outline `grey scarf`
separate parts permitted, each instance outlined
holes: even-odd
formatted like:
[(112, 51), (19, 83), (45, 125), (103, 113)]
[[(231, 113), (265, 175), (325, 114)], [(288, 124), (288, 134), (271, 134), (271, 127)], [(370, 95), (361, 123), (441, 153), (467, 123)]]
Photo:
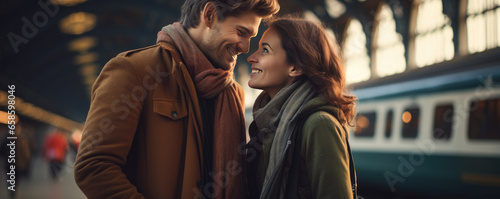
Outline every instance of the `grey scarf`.
[(305, 79), (302, 79), (291, 84), (283, 88), (271, 100), (266, 92), (262, 92), (256, 100), (253, 109), (254, 120), (259, 130), (262, 131), (275, 132), (269, 136), (274, 136), (273, 142), (270, 149), (269, 161), (260, 197), (262, 199), (277, 197), (275, 195), (281, 186), (280, 182), (282, 178), (282, 169), (285, 153), (291, 143), (290, 141), (291, 135), (297, 123), (295, 118), (306, 103), (315, 96), (314, 88), (312, 83)]

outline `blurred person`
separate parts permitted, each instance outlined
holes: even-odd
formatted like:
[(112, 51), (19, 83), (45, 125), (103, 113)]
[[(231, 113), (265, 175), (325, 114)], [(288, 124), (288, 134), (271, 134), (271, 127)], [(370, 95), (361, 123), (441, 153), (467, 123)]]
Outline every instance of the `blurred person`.
[(47, 134), (44, 141), (42, 152), (44, 159), (49, 163), (49, 167), (51, 176), (54, 180), (58, 178), (61, 171), (64, 167), (65, 162), (66, 154), (69, 148), (67, 138), (60, 130), (56, 130)]
[(240, 85), (235, 81), (233, 73), (237, 55), (248, 52), (251, 38), (256, 36), (261, 20), (278, 12), (279, 6), (277, 0), (186, 0), (182, 8), (180, 21), (166, 26), (158, 34), (156, 45), (121, 53), (106, 64), (93, 86), (91, 103), (75, 165), (75, 180), (82, 191), (89, 198), (220, 198), (235, 199), (244, 197), (246, 191), (243, 168), (244, 164), (244, 153), (238, 152), (238, 145), (245, 142), (243, 91)]
[(270, 199), (309, 198), (352, 198), (355, 193), (355, 173), (348, 144), (348, 131), (346, 126), (352, 124), (355, 113), (355, 102), (357, 98), (345, 91), (345, 80), (344, 67), (339, 55), (334, 50), (335, 45), (328, 37), (323, 27), (312, 22), (296, 18), (288, 17), (271, 21), (268, 28), (264, 33), (259, 44), (259, 49), (248, 58), (248, 62), (252, 64), (252, 72), (248, 85), (253, 88), (263, 90), (256, 100), (253, 109), (254, 120), (249, 129), (251, 140), (248, 144), (247, 165), (249, 192), (252, 198)]

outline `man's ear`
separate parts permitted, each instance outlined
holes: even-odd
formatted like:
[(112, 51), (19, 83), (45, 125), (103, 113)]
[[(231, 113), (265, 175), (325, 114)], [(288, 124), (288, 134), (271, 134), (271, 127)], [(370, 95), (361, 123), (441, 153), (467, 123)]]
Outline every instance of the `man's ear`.
[(203, 18), (204, 24), (207, 27), (211, 28), (214, 23), (215, 23), (216, 19), (216, 10), (215, 6), (213, 2), (207, 2), (202, 12), (201, 18)]
[(295, 66), (291, 66), (289, 74), (289, 76), (294, 78), (297, 77), (301, 76), (303, 74), (302, 70), (299, 69)]

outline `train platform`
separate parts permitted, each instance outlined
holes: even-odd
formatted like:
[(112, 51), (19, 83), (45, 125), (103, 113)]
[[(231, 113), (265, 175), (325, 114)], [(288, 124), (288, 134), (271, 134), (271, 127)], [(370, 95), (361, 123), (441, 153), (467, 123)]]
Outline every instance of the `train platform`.
[[(31, 172), (29, 176), (18, 176), (17, 175), (15, 197), (10, 197), (11, 191), (7, 189), (6, 179), (6, 175), (0, 175), (0, 198), (24, 199), (84, 199), (86, 198), (76, 184), (73, 173), (73, 161), (68, 154), (66, 159), (66, 163), (59, 174), (59, 177), (54, 179), (50, 176), (49, 164), (40, 157), (42, 156), (37, 156), (33, 157), (31, 165)], [(0, 169), (1, 173), (5, 174), (3, 165)]]

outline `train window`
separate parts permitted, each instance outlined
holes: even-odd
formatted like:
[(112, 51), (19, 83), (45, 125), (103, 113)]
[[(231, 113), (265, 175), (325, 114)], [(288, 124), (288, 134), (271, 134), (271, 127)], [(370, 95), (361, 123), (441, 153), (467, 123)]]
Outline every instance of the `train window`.
[(373, 137), (375, 131), (376, 113), (374, 112), (370, 112), (368, 113), (359, 113), (356, 117), (356, 125), (354, 130), (356, 138), (357, 137)]
[(416, 138), (416, 137), (418, 133), (419, 120), (420, 110), (419, 108), (409, 108), (404, 111), (402, 115), (403, 126), (402, 133), (402, 137), (405, 138)]
[(500, 123), (497, 121), (500, 121), (500, 99), (494, 99), (490, 100), (483, 100), (475, 101), (470, 104), (470, 109), (468, 137), (473, 140), (500, 140)]
[(434, 115), (433, 135), (434, 139), (443, 139), (448, 140), (449, 138), (450, 140), (453, 121), (453, 116), (454, 112), (453, 105), (439, 105), (441, 106), (437, 106), (435, 110)]
[(386, 119), (385, 133), (385, 137), (388, 138), (391, 136), (392, 130), (393, 111), (391, 110), (387, 112)]

